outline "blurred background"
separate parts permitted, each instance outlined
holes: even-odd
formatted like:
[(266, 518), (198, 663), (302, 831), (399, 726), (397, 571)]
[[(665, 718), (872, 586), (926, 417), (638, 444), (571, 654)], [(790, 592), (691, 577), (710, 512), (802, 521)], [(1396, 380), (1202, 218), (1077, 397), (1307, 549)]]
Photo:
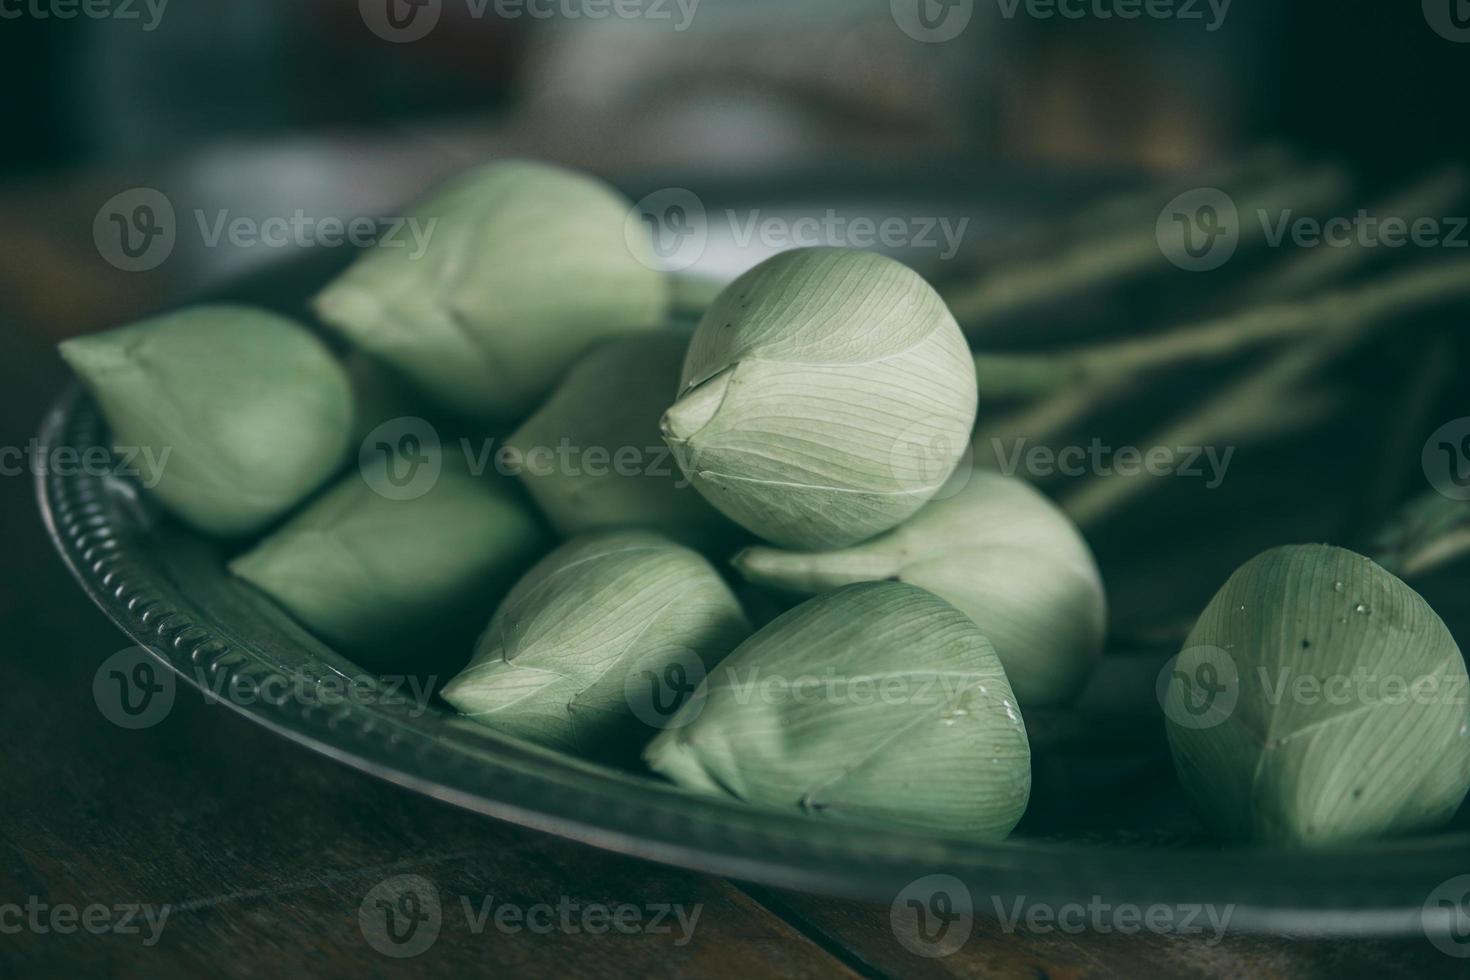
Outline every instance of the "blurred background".
[[(1171, 15), (1126, 17), (1126, 0), (673, 0), (402, 0), (5, 0), (0, 5), (0, 70), (5, 92), (5, 150), (0, 159), (0, 292), (6, 301), (73, 330), (96, 325), (155, 291), (235, 269), (239, 255), (184, 256), (144, 284), (101, 265), (89, 270), (108, 281), (79, 280), (72, 264), (87, 268), (92, 214), (109, 196), (139, 183), (249, 211), (368, 212), (402, 202), (436, 177), (498, 152), (529, 152), (617, 175), (686, 168), (747, 174), (814, 163), (833, 167), (941, 161), (1084, 174), (1186, 172), (1263, 142), (1284, 142), (1305, 153), (1342, 158), (1379, 181), (1466, 156), (1462, 87), (1470, 47), (1449, 40), (1427, 22), (1436, 2), (1452, 18), (1464, 0), (1387, 3), (1357, 0), (1174, 0), (1159, 7)], [(76, 204), (76, 224), (61, 219), (53, 195)]]
[[(218, 232), (235, 219), (388, 215), (438, 179), (496, 156), (530, 155), (596, 171), (638, 198), (692, 187), (710, 215), (887, 214), (965, 222), (954, 251), (909, 255), (943, 290), (981, 351), (1041, 350), (1161, 331), (1271, 301), (1302, 300), (1460, 254), (1450, 249), (1247, 249), (1221, 269), (1200, 276), (1161, 252), (1154, 220), (1180, 190), (1215, 185), (1276, 215), (1466, 214), (1467, 131), (1462, 93), (1470, 56), (1470, 5), (1464, 0), (520, 0), (0, 0), (0, 71), (5, 78), (5, 151), (0, 164), (0, 360), (25, 346), (49, 365), (55, 338), (120, 323), (276, 264), (295, 269), (301, 297), (349, 257), (343, 248), (237, 246)], [(1465, 344), (1434, 304), (1412, 302), (1325, 374), (1310, 365), (1259, 376), (1273, 362), (1257, 345), (1081, 406), (996, 393), (981, 409), (980, 462), (1027, 439), (1054, 445), (1200, 443), (1233, 452), (1229, 481), (1169, 480), (1166, 493), (1107, 480), (1029, 473), (1065, 503), (1096, 545), (1113, 590), (1119, 632), (1134, 638), (1189, 618), (1231, 569), (1265, 545), (1300, 539), (1369, 546), (1394, 507), (1426, 489), (1419, 448), (1438, 425), (1470, 414), (1446, 364), (1465, 361)], [(109, 220), (142, 219), (156, 190), (176, 217), (167, 260), (139, 266), (103, 243)], [(770, 242), (736, 248), (714, 220), (698, 271), (726, 278), (759, 261)], [(300, 298), (277, 282), (272, 297), (298, 315)], [(43, 384), (30, 367), (15, 384)], [(16, 418), (21, 440), (35, 419)]]

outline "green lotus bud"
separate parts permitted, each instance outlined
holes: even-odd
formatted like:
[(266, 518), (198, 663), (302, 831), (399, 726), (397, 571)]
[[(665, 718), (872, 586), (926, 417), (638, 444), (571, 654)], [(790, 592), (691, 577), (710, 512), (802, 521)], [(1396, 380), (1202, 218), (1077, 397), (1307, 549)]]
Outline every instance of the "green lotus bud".
[(522, 462), (519, 475), (554, 527), (565, 536), (613, 526), (644, 526), (662, 531), (675, 540), (700, 549), (718, 549), (735, 541), (740, 532), (688, 484), (659, 437), (659, 418), (677, 384), (689, 337), (688, 331), (660, 330), (604, 342), (579, 360), (546, 404), (507, 442)]
[(355, 470), (249, 552), (231, 562), (230, 571), (266, 593), (324, 641), (370, 667), (423, 674), (458, 670), (482, 624), (484, 596), (502, 594), (549, 546), (547, 531), (513, 482), (497, 476), (478, 478), (459, 467), (445, 465), (425, 492), (396, 498), (379, 492), (385, 487)]
[(356, 345), (380, 358), (453, 410), (475, 417), (516, 420), (534, 408), (579, 355), (600, 338), (661, 323), (668, 302), (668, 286), (647, 255), (635, 255), (624, 232), (630, 204), (602, 182), (561, 168), (527, 161), (509, 161), (488, 165), (452, 181), (412, 207), (412, 216), (427, 231), (428, 243), (421, 254), (386, 240), (368, 251), (314, 300), (315, 311)]
[(771, 543), (805, 549), (843, 547), (895, 527), (929, 500), (954, 470), (967, 445), (976, 414), (977, 396), (973, 358), (956, 322), (936, 292), (915, 272), (886, 257), (849, 250), (821, 248), (784, 252), (743, 275), (719, 295), (698, 326), (685, 363), (680, 397), (663, 418), (664, 435), (695, 487), (729, 517)]
[(1470, 713), (1465, 662), (1443, 622), (1415, 591), (1365, 557), (1327, 546), (1296, 546), (1269, 550), (1238, 569), (1207, 606), (1181, 653), (1159, 680), (1174, 763), (1184, 788), (1208, 823), (1224, 838), (1305, 847), (1337, 844), (1439, 826), (1453, 816), (1470, 787)]
[(789, 592), (815, 594), (850, 583), (871, 580), (900, 580), (933, 592), (969, 616), (994, 645), (1019, 703), (1024, 707), (1066, 704), (1080, 693), (1104, 643), (1107, 611), (1102, 581), (1088, 545), (1069, 518), (1033, 487), (1021, 480), (990, 472), (957, 475), (956, 480), (907, 522), (881, 536), (843, 550), (819, 553), (790, 552), (764, 547), (746, 549), (733, 562), (747, 580)]
[(688, 788), (729, 795), (751, 803), (798, 808), (825, 818), (873, 820), (982, 839), (1005, 838), (1024, 812), (1030, 792), (1030, 752), (1026, 732), (1005, 673), (989, 641), (970, 620), (948, 603), (913, 585), (885, 582), (853, 584), (805, 602), (756, 633), (725, 660), (644, 752), (651, 768)]
[(474, 721), (537, 743), (599, 758), (632, 757), (714, 665), (750, 633), (739, 603), (714, 568), (698, 554), (648, 530), (595, 532), (567, 543), (537, 564), (503, 601), (480, 640), (471, 664), (442, 691), (443, 698)]
[(142, 481), (169, 510), (205, 532), (225, 537), (257, 532), (293, 508), (337, 470), (346, 455), (353, 418), (353, 396), (343, 368), (320, 341), (294, 322), (265, 311), (235, 305), (195, 306), (98, 335), (67, 340), (59, 350), (96, 399), (111, 428), (114, 444), (134, 448), (158, 469)]

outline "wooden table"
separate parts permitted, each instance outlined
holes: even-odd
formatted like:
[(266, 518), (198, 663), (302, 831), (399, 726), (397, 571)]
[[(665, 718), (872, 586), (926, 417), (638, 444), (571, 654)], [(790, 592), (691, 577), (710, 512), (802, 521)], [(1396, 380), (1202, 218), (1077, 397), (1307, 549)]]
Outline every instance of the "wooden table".
[[(182, 689), (166, 719), (146, 730), (124, 731), (101, 716), (92, 693), (97, 666), (128, 643), (76, 589), (43, 536), (28, 475), (0, 476), (0, 942), (0, 977), (244, 977), (485, 976), (492, 977), (835, 976), (892, 977), (1450, 976), (1470, 964), (1441, 955), (1423, 938), (1385, 942), (1289, 941), (1230, 935), (1217, 945), (1174, 937), (1010, 932), (982, 914), (964, 948), (945, 958), (921, 959), (896, 941), (886, 908), (787, 894), (621, 858), (477, 816), (388, 785), (313, 755)], [(66, 376), (52, 349), (57, 334), (110, 320), (139, 301), (66, 260), (85, 253), (42, 247), (0, 239), (0, 282), (65, 285), (53, 318), (40, 298), (0, 308), (0, 447), (23, 447)], [(442, 903), (437, 935), (422, 953), (393, 958), (375, 949), (361, 923), (376, 886), (405, 874), (426, 878)], [(681, 908), (694, 925), (689, 935), (671, 915), (657, 929), (591, 934), (580, 927), (586, 909), (602, 905), (649, 925), (661, 907)], [(170, 907), (156, 936), (143, 919), (121, 932), (127, 906)], [(478, 916), (504, 905), (530, 918), (518, 928)]]

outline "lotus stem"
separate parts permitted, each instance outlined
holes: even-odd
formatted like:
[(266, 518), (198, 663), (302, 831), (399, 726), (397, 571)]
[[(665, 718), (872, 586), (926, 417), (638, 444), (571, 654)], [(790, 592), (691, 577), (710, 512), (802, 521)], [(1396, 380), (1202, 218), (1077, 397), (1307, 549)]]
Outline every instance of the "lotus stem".
[(1087, 346), (1053, 354), (981, 354), (975, 358), (980, 391), (990, 399), (1041, 395), (1083, 384), (1242, 354), (1263, 345), (1334, 329), (1348, 329), (1392, 315), (1405, 314), (1432, 304), (1470, 297), (1470, 261), (1460, 259), (1386, 276), (1360, 287), (1325, 292), (1306, 299), (1273, 303), (1198, 323), (1173, 328), (1147, 337)]
[[(1330, 405), (1320, 400), (1314, 403), (1288, 397), (1305, 379), (1362, 336), (1364, 321), (1357, 321), (1355, 329), (1338, 331), (1309, 345), (1274, 358), (1257, 367), (1200, 406), (1192, 414), (1157, 433), (1146, 445), (1165, 448), (1212, 444), (1224, 438), (1237, 439), (1304, 427), (1316, 421), (1330, 410)], [(1157, 483), (1149, 474), (1093, 479), (1060, 501), (1064, 509), (1082, 526), (1095, 525), (1104, 517)]]
[[(1156, 237), (1157, 212), (1134, 224), (1087, 239), (1055, 256), (1018, 261), (1001, 267), (974, 284), (945, 295), (954, 314), (969, 329), (990, 319), (1012, 316), (1032, 308), (1052, 305), (1061, 300), (1143, 274), (1165, 262)], [(1295, 209), (1311, 211), (1341, 199), (1349, 187), (1349, 178), (1338, 168), (1326, 167), (1295, 175), (1239, 198), (1239, 213), (1248, 214), (1264, 211), (1272, 215)], [(1249, 243), (1265, 232), (1255, 226), (1245, 224), (1241, 230), (1242, 243)]]

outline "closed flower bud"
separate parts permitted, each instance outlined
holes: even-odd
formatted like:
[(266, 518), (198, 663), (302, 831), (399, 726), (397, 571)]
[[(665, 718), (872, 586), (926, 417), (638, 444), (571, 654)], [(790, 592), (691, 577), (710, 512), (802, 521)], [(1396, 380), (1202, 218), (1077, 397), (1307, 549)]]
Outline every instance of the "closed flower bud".
[(263, 591), (327, 643), (369, 667), (408, 673), (435, 674), (442, 680), (463, 665), (483, 618), (485, 596), (502, 594), (548, 545), (547, 531), (513, 482), (497, 476), (477, 477), (447, 463), (423, 494), (400, 499), (386, 497), (358, 471), (353, 472), (230, 566), (233, 573)]
[(895, 530), (843, 550), (807, 554), (757, 546), (740, 553), (733, 562), (747, 580), (788, 592), (811, 595), (849, 583), (870, 580), (900, 580), (933, 592), (969, 616), (994, 645), (1019, 703), (1025, 707), (1066, 704), (1080, 693), (1103, 646), (1107, 618), (1103, 584), (1089, 547), (1068, 517), (1025, 481), (981, 470), (961, 477), (940, 496)]
[(616, 526), (643, 526), (661, 531), (677, 541), (703, 550), (716, 550), (735, 541), (740, 532), (688, 484), (659, 436), (659, 418), (677, 384), (690, 334), (681, 330), (661, 330), (631, 335), (602, 343), (578, 361), (547, 403), (507, 441), (520, 461), (519, 476), (554, 527), (565, 536)]
[(142, 481), (166, 508), (202, 531), (225, 537), (257, 532), (291, 510), (339, 468), (346, 454), (353, 420), (353, 397), (345, 371), (321, 342), (296, 323), (266, 311), (235, 306), (195, 306), (98, 335), (67, 340), (59, 350), (96, 399), (109, 425), (114, 444), (143, 450), (140, 458), (156, 460), (157, 470)]
[(319, 315), (358, 346), (389, 364), (456, 413), (498, 420), (517, 420), (533, 409), (580, 354), (599, 338), (660, 324), (668, 302), (668, 286), (647, 256), (635, 255), (624, 233), (630, 205), (602, 182), (561, 168), (527, 161), (507, 161), (486, 166), (455, 179), (414, 206), (411, 217), (423, 227), (428, 240), (422, 255), (398, 241), (382, 242), (368, 251), (313, 301)]
[(630, 760), (706, 675), (750, 630), (737, 600), (712, 566), (696, 553), (650, 531), (630, 530), (593, 533), (567, 543), (537, 564), (505, 598), (479, 641), (472, 663), (441, 692), (444, 699), (473, 720), (518, 737), (585, 756), (618, 761)]
[(1207, 822), (1225, 839), (1301, 847), (1335, 845), (1436, 827), (1451, 819), (1470, 788), (1470, 709), (1466, 702), (1467, 671), (1459, 649), (1440, 618), (1413, 590), (1369, 559), (1342, 549), (1316, 545), (1278, 548), (1254, 558), (1235, 572), (1210, 602), (1160, 686), (1176, 770), (1186, 792)]
[(758, 536), (781, 546), (810, 549), (844, 547), (892, 528), (916, 512), (950, 476), (967, 446), (976, 414), (977, 393), (973, 360), (958, 326), (938, 294), (916, 273), (891, 259), (857, 251), (823, 248), (784, 252), (743, 275), (719, 295), (698, 326), (684, 366), (680, 396), (663, 418), (663, 433), (695, 487), (720, 510)]
[(969, 619), (946, 602), (915, 586), (887, 582), (850, 585), (810, 600), (778, 618), (738, 646), (644, 753), (650, 767), (683, 786), (767, 806), (797, 808), (822, 818), (881, 822), (978, 839), (1004, 839), (1023, 814), (1031, 791), (1030, 752), (1025, 728), (1003, 669), (989, 641)]

